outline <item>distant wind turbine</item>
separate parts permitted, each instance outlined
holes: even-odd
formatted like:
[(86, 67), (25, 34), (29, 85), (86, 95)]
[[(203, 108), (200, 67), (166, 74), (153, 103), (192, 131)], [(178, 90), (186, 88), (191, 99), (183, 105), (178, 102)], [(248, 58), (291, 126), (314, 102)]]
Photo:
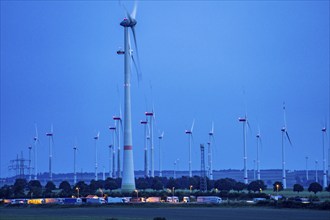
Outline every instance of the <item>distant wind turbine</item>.
[(99, 138), (100, 133), (99, 131), (96, 136), (94, 136), (93, 140), (94, 138), (95, 153), (95, 174), (94, 178), (96, 182), (98, 179), (98, 172), (97, 174), (98, 166), (98, 157), (97, 146), (97, 142)]
[(327, 124), (325, 124), (321, 131), (322, 131), (322, 143), (323, 147), (322, 151), (323, 155), (323, 188), (325, 189), (327, 186), (327, 181), (326, 164), (326, 160), (325, 156), (326, 154), (325, 143), (326, 129), (327, 131), (326, 125)]
[(145, 121), (141, 120), (140, 122), (143, 126), (144, 124), (144, 175), (145, 177), (149, 177), (149, 173), (148, 160), (148, 142), (147, 135), (148, 137), (147, 130), (147, 126), (148, 122), (146, 119)]
[(117, 177), (120, 178), (121, 178), (121, 145), (120, 140), (121, 136), (122, 124), (121, 110), (120, 108), (120, 112), (119, 116), (113, 116), (113, 120), (115, 121), (116, 132), (117, 148)]
[(34, 180), (37, 180), (37, 172), (38, 174), (37, 165), (37, 146), (40, 142), (39, 141), (38, 133), (37, 124), (35, 124), (35, 135), (33, 139), (34, 141)]
[(76, 153), (78, 149), (77, 146), (77, 144), (75, 144), (73, 148), (74, 152), (74, 186), (77, 182), (77, 178), (76, 167)]
[(286, 112), (285, 103), (283, 103), (283, 109), (284, 121), (284, 125), (281, 130), (282, 134), (282, 177), (283, 189), (285, 189), (287, 188), (286, 179), (285, 160), (285, 136), (291, 145), (292, 145), (287, 129), (286, 118)]
[(29, 161), (28, 159), (29, 164), (28, 168), (29, 176), (29, 180), (30, 182), (32, 178), (31, 167), (31, 154), (32, 146), (31, 145), (28, 147), (29, 151)]
[(210, 132), (209, 133), (208, 151), (208, 166), (209, 172), (208, 170), (210, 180), (213, 180), (213, 163), (212, 159), (213, 155), (212, 146), (214, 142), (214, 124), (212, 121), (212, 127)]
[(188, 136), (189, 152), (189, 177), (192, 177), (192, 171), (191, 162), (192, 164), (191, 157), (191, 151), (193, 135), (193, 131), (195, 120), (193, 120), (192, 125), (190, 130), (185, 130), (185, 134), (189, 135)]
[(259, 144), (261, 144), (261, 138), (260, 129), (258, 129), (258, 132), (256, 136), (257, 140), (257, 161), (256, 159), (257, 167), (257, 180), (260, 180), (261, 179), (260, 174), (260, 166), (259, 151)]
[(162, 165), (161, 161), (162, 163), (161, 158), (162, 158), (161, 155), (161, 140), (162, 140), (164, 136), (164, 132), (163, 131), (159, 137), (158, 136), (159, 142), (159, 177), (162, 177)]
[(250, 126), (248, 121), (246, 113), (245, 116), (243, 118), (239, 118), (238, 121), (243, 123), (243, 151), (244, 157), (243, 155), (244, 169), (244, 183), (247, 184), (248, 184), (248, 180), (247, 167), (247, 155), (246, 132), (247, 128), (246, 130), (246, 125)]
[(45, 133), (47, 134), (45, 135), (49, 137), (49, 177), (50, 181), (54, 180), (52, 178), (52, 149), (54, 141), (53, 138), (54, 135), (53, 130), (53, 125), (51, 125), (51, 131), (49, 133)]
[(154, 177), (154, 148), (153, 135), (154, 119), (154, 113), (153, 111), (151, 112), (145, 112), (146, 117), (149, 118), (149, 125), (150, 131), (149, 129), (150, 143), (150, 166), (151, 172), (150, 176), (153, 177)]
[(308, 156), (305, 157), (306, 161), (306, 180), (308, 181), (309, 180), (308, 169)]
[[(109, 129), (112, 133), (112, 143), (113, 144), (109, 145), (109, 177), (114, 178), (115, 178), (116, 174), (115, 173), (115, 139), (117, 135), (116, 134), (116, 127), (114, 126), (110, 126)], [(111, 163), (111, 159), (112, 161), (112, 166)]]

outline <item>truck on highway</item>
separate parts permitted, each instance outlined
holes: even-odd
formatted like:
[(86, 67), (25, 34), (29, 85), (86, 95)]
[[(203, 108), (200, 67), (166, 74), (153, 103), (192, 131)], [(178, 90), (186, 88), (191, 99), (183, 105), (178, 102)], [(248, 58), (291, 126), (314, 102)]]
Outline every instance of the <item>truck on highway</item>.
[(146, 202), (151, 203), (157, 203), (161, 202), (161, 197), (148, 197), (146, 200)]
[(198, 196), (197, 199), (197, 203), (213, 203), (218, 204), (222, 202), (222, 199), (220, 197), (214, 196)]
[(179, 198), (176, 196), (169, 196), (171, 197), (167, 197), (166, 202), (173, 203), (178, 203), (179, 202)]
[(126, 197), (108, 197), (107, 200), (108, 203), (127, 203), (129, 200), (128, 201)]

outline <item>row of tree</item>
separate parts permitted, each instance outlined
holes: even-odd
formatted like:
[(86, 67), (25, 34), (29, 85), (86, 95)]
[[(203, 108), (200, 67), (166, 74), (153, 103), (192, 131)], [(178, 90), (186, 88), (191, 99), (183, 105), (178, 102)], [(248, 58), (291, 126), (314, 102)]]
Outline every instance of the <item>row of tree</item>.
[[(28, 183), (26, 179), (16, 179), (14, 185), (4, 185), (0, 190), (0, 198), (22, 198), (29, 197), (27, 198), (36, 197), (68, 197), (73, 195), (86, 196), (90, 194), (94, 194), (103, 195), (105, 191), (108, 193), (120, 188), (121, 184), (121, 178), (114, 179), (108, 178), (105, 180), (91, 180), (90, 184), (81, 181), (71, 187), (69, 181), (62, 181), (58, 187), (52, 182), (50, 181), (43, 187), (39, 180), (31, 180)], [(176, 179), (163, 177), (145, 178), (136, 178), (136, 190), (143, 191), (147, 189), (151, 189), (160, 191), (166, 189), (172, 190), (183, 189), (191, 190), (189, 192), (195, 192), (200, 190), (200, 176), (189, 177), (184, 176)], [(244, 190), (255, 193), (264, 191), (267, 187), (262, 180), (251, 181), (248, 185), (230, 178), (225, 178), (212, 181), (207, 179), (208, 191), (216, 192), (224, 192), (235, 191), (239, 193)], [(318, 183), (311, 183), (308, 188), (308, 191), (316, 193), (322, 191), (322, 186)], [(273, 185), (273, 191), (283, 191), (283, 184), (280, 182), (275, 182)], [(293, 185), (293, 191), (298, 192), (304, 191), (303, 185), (298, 184)], [(330, 190), (330, 186), (326, 190)]]

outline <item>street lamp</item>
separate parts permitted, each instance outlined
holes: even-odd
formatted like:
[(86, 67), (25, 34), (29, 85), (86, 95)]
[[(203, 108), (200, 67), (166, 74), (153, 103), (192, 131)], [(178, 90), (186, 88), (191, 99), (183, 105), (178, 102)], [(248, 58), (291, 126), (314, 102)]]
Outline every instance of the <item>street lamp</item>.
[(175, 187), (172, 187), (172, 195), (174, 198), (174, 193)]
[(218, 193), (218, 188), (215, 188), (216, 193)]
[(80, 188), (78, 187), (75, 188), (77, 192), (77, 196), (79, 199), (79, 192)]
[(276, 188), (277, 194), (278, 195), (279, 184), (276, 184)]
[(137, 196), (136, 197), (138, 202), (138, 190), (136, 189), (133, 191), (137, 193), (136, 194)]
[(190, 186), (190, 193), (191, 195), (192, 191), (193, 186), (191, 184)]

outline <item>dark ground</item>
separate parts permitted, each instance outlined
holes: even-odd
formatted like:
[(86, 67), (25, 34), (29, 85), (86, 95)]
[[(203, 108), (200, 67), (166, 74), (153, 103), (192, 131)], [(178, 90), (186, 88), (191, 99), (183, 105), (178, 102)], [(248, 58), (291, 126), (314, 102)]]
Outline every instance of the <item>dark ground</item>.
[(164, 217), (168, 220), (177, 219), (188, 220), (192, 219), (223, 220), (234, 220), (238, 219), (249, 220), (269, 220), (273, 219), (280, 220), (330, 220), (330, 211), (305, 210), (299, 209), (286, 209), (264, 208), (253, 208), (249, 207), (243, 208), (221, 208), (216, 207), (204, 208), (132, 208), (103, 207), (65, 208), (48, 208), (26, 207), (11, 208), (1, 207), (0, 210), (0, 220), (35, 219), (44, 219), (48, 220), (67, 219), (101, 219), (105, 220), (118, 219), (130, 220), (135, 219), (152, 219), (155, 217)]

